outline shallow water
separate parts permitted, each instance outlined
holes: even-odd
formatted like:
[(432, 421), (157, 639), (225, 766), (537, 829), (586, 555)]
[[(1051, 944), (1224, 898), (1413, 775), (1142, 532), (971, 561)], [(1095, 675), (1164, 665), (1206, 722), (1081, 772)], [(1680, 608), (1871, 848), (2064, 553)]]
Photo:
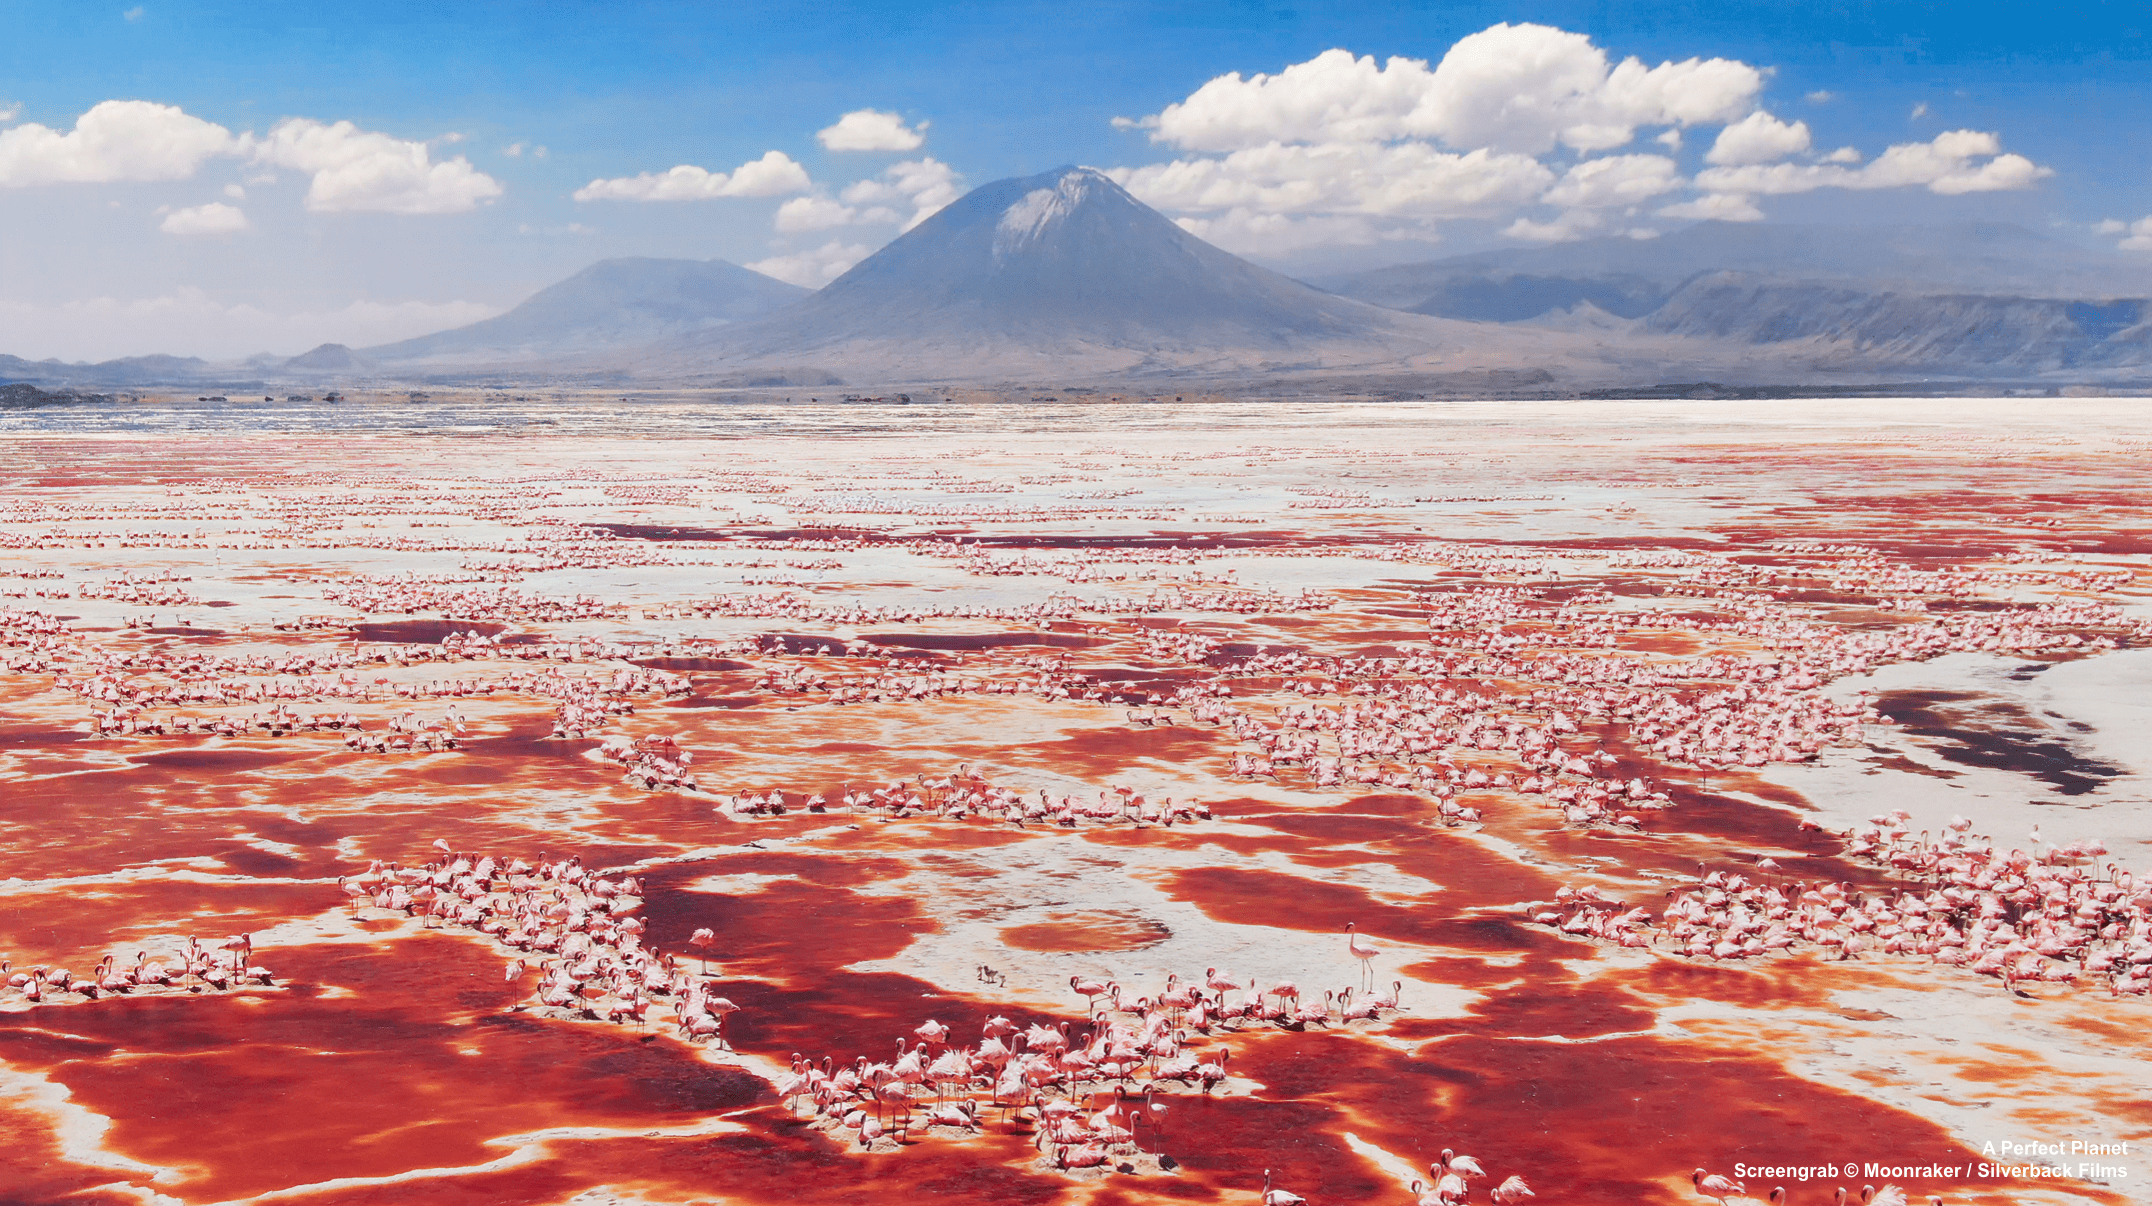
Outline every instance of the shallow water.
[[(273, 987), (149, 991), (32, 1005), (0, 988), (0, 1199), (26, 1201), (855, 1202), (864, 1192), (987, 1202), (1251, 1201), (1266, 1169), (1309, 1201), (1401, 1201), (1443, 1147), (1473, 1153), (1497, 1181), (1521, 1173), (1542, 1201), (1691, 1200), (1690, 1169), (1856, 1162), (1965, 1166), (2002, 1140), (2152, 1140), (2152, 1111), (2139, 1086), (2147, 1003), (2086, 981), (2007, 992), (1996, 980), (1915, 957), (1702, 959), (1567, 936), (1529, 919), (1566, 885), (1652, 908), (1704, 866), (1889, 892), (1905, 882), (1833, 833), (1902, 803), (1925, 829), (1962, 810), (2007, 846), (2033, 816), (2055, 842), (2095, 835), (2142, 868), (2141, 647), (1817, 661), (1817, 695), (1906, 712), (1807, 762), (1709, 768), (1656, 752), (1631, 718), (1530, 699), (1660, 668), (1679, 699), (1730, 689), (1751, 667), (1808, 656), (1770, 625), (1807, 624), (1810, 644), (2053, 603), (2106, 602), (2124, 618), (2062, 630), (2140, 647), (2152, 509), (2138, 465), (2150, 420), (2117, 403), (1876, 403), (1572, 403), (797, 406), (581, 398), (506, 412), (463, 396), (420, 405), (171, 405), (1, 413), (0, 611), (12, 611), (0, 662), (0, 954), (84, 973), (101, 958), (250, 932)], [(1358, 981), (1345, 924), (1374, 942), (1373, 982), (1401, 984), (1402, 1010), (1379, 1021), (1188, 1033), (1189, 1052), (1233, 1054), (1221, 1093), (1178, 1094), (1125, 1173), (1056, 1171), (1016, 1120), (864, 1152), (772, 1091), (793, 1055), (878, 1058), (930, 1016), (970, 1042), (988, 1016), (1089, 1029), (1072, 974), (1152, 994), (1215, 969), (1319, 998)], [(733, 1013), (723, 1051), (657, 1029), (554, 1017), (502, 978), (502, 948), (383, 908), (349, 909), (336, 881), (378, 860), (422, 864), (436, 839), (503, 858), (562, 859), (642, 876), (648, 946), (708, 964)], [(1484, 697), (1490, 719), (1581, 722), (1560, 746), (1671, 797), (1635, 824), (1569, 821), (1543, 797), (1481, 785), (1458, 792), (1482, 819), (1458, 825), (1419, 787), (1235, 773), (1259, 747), (1170, 696), (1200, 684), (1270, 731), (1288, 709), (1364, 707), (1405, 686)], [(114, 693), (223, 685), (286, 690), (295, 713), (351, 713), (370, 733), (461, 720), (453, 752), (353, 752), (337, 731), (100, 735)], [(844, 793), (942, 779), (958, 769), (1026, 796), (1203, 801), (1209, 819), (1025, 824), (844, 808)], [(2072, 1166), (2067, 1177), (1912, 1175), (1749, 1178), (1805, 1202), (1882, 1179), (1953, 1201), (2141, 1201), (2143, 1176)], [(651, 790), (595, 754), (610, 735), (670, 737), (694, 755), (695, 791)], [(628, 689), (580, 736), (552, 737), (563, 678), (677, 673), (683, 690)], [(1450, 741), (1363, 764), (1524, 774), (1518, 752)], [(166, 697), (139, 717), (260, 718), (273, 700)], [(745, 816), (734, 797), (776, 789), (788, 813)], [(1434, 658), (1419, 668), (1341, 668), (1350, 656)], [(1336, 758), (1336, 731), (1288, 728)], [(362, 578), (390, 604), (347, 606)]]

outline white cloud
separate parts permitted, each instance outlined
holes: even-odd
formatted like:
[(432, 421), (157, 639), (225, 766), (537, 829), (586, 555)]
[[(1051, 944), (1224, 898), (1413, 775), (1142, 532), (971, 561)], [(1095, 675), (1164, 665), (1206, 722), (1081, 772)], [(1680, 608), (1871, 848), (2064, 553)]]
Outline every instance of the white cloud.
[(526, 148), (526, 144), (519, 141), (503, 147), (501, 153), (506, 156), (512, 158), (520, 157)]
[(1705, 158), (1710, 165), (1739, 166), (1770, 162), (1808, 150), (1811, 145), (1810, 129), (1804, 121), (1782, 122), (1763, 110), (1758, 110), (1738, 122), (1724, 127)]
[(728, 173), (712, 172), (695, 165), (679, 165), (663, 173), (643, 173), (633, 177), (597, 179), (573, 193), (575, 201), (586, 201), (604, 199), (650, 201), (694, 200), (727, 197), (766, 197), (810, 190), (812, 184), (804, 168), (780, 151), (772, 150)]
[(1521, 216), (1501, 232), (1506, 237), (1542, 242), (1557, 242), (1570, 241), (1596, 231), (1603, 224), (1598, 215), (1588, 210), (1569, 210), (1551, 222), (1541, 223)]
[(1224, 152), (1278, 142), (1385, 141), (1402, 138), (1432, 138), (1459, 148), (1544, 153), (1559, 143), (1580, 150), (1605, 150), (1628, 143), (1640, 125), (1685, 125), (1729, 121), (1752, 107), (1763, 77), (1756, 68), (1734, 61), (1693, 59), (1650, 67), (1632, 57), (1610, 68), (1606, 54), (1583, 35), (1533, 24), (1501, 24), (1459, 40), (1432, 70), (1425, 61), (1395, 56), (1379, 67), (1375, 59), (1335, 48), (1272, 75), (1221, 75), (1151, 118), (1121, 126), (1147, 125), (1154, 140), (1192, 151)]
[[(1111, 170), (1109, 176), (1192, 231), (1257, 254), (1309, 248), (1325, 232), (1343, 242), (1432, 238), (1433, 224), (1470, 218), (1505, 223), (1510, 237), (1549, 240), (1649, 229), (1623, 220), (1648, 203), (1669, 218), (1759, 221), (1761, 196), (1828, 188), (1923, 187), (1942, 194), (2023, 188), (2053, 173), (2019, 155), (2001, 153), (1995, 135), (1963, 131), (1889, 149), (1867, 164), (1853, 147), (1819, 154), (1807, 122), (1784, 120), (1758, 107), (1767, 71), (1734, 59), (1698, 57), (1650, 65), (1635, 56), (1617, 60), (1587, 36), (1543, 25), (1502, 23), (1461, 38), (1435, 62), (1399, 56), (1383, 60), (1334, 48), (1270, 74), (1222, 74), (1149, 117), (1112, 119), (1115, 129), (1140, 130), (1179, 153), (1169, 162)], [(1670, 155), (1713, 130), (1703, 173), (1685, 181)], [(1652, 154), (1632, 153), (1641, 131), (1650, 133)], [(1809, 93), (1812, 105), (1836, 100), (1831, 93)]]
[(818, 289), (840, 276), (871, 253), (871, 249), (863, 244), (846, 244), (832, 240), (817, 249), (788, 255), (775, 256), (746, 264), (746, 268), (804, 287)]
[(912, 151), (923, 145), (928, 122), (921, 122), (915, 127), (907, 127), (899, 113), (863, 109), (844, 114), (836, 123), (817, 132), (816, 138), (825, 149), (833, 151)]
[(131, 23), (138, 22), (147, 14), (144, 6), (138, 5), (122, 12), (123, 19)]
[(1825, 104), (1837, 99), (1837, 94), (1827, 90), (1817, 90), (1804, 94), (1804, 100), (1811, 104)]
[(2019, 155), (2001, 153), (1999, 137), (1987, 131), (1957, 130), (1940, 134), (1930, 141), (1894, 145), (1863, 167), (1855, 168), (1836, 163), (1755, 165), (1711, 168), (1697, 174), (1696, 184), (1707, 191), (1748, 194), (1790, 194), (1825, 188), (1868, 189), (1920, 186), (1942, 195), (2027, 188), (2054, 172)]
[(217, 201), (204, 205), (174, 210), (165, 216), (158, 229), (166, 233), (186, 235), (231, 233), (248, 228), (248, 221), (243, 211)]
[(2111, 220), (2100, 223), (2096, 229), (2103, 234), (2115, 234), (2127, 232), (2127, 236), (2118, 242), (2118, 248), (2122, 250), (2152, 252), (2152, 216), (2146, 216), (2126, 225), (2120, 222)]
[(1224, 157), (1177, 160), (1164, 164), (1109, 171), (1108, 175), (1148, 204), (1167, 210), (1196, 213), (1244, 208), (1255, 212), (1376, 216), (1416, 220), (1493, 215), (1535, 199), (1556, 180), (1553, 173), (1531, 157), (1477, 150), (1463, 154), (1440, 151), (1421, 141), (1386, 144), (1354, 142), (1310, 146), (1274, 144), (1237, 151)]
[(1364, 246), (1380, 243), (1386, 235), (1366, 218), (1327, 215), (1301, 216), (1259, 212), (1242, 206), (1212, 217), (1184, 217), (1177, 220), (1179, 226), (1207, 242), (1233, 252), (1251, 252), (1280, 256), (1321, 247)]
[(790, 199), (780, 206), (775, 218), (775, 229), (781, 232), (792, 233), (819, 230), (854, 224), (860, 219), (858, 211), (824, 195), (810, 195)]
[(183, 288), (165, 296), (135, 299), (95, 298), (55, 303), (0, 299), (0, 328), (8, 331), (10, 352), (29, 358), (99, 361), (124, 356), (165, 353), (225, 360), (267, 351), (282, 355), (296, 354), (328, 341), (362, 348), (463, 325), (499, 314), (500, 308), (467, 301), (386, 303), (356, 300), (335, 309), (302, 313), (274, 312), (245, 303), (222, 303), (196, 288)]
[(1927, 115), (1929, 111), (1928, 102), (1922, 101), (1915, 103), (1910, 112), (1908, 120), (1917, 120)]
[(256, 162), (313, 173), (305, 207), (318, 212), (377, 212), (427, 214), (465, 212), (502, 194), (502, 186), (461, 157), (434, 163), (426, 143), (363, 130), (347, 120), (329, 124), (303, 118), (288, 118), (278, 122), (253, 150)]
[(246, 196), (244, 187), (235, 183), (224, 186), (223, 193), (226, 197), (242, 201)]
[(1678, 219), (1713, 220), (1743, 222), (1761, 221), (1766, 215), (1754, 204), (1754, 199), (1744, 194), (1708, 193), (1693, 200), (1670, 205), (1654, 211), (1657, 216)]
[(1675, 161), (1662, 156), (1634, 154), (1587, 160), (1575, 165), (1540, 199), (1545, 203), (1576, 210), (1631, 206), (1673, 190), (1682, 184)]
[(2112, 235), (2122, 233), (2129, 229), (2130, 224), (2114, 219), (2106, 219), (2094, 225), (2093, 229), (2095, 233)]
[(11, 122), (20, 115), (22, 108), (21, 103), (5, 103), (0, 105), (0, 123)]
[(855, 182), (844, 189), (840, 196), (847, 205), (861, 208), (856, 218), (863, 223), (901, 222), (903, 230), (909, 230), (962, 195), (962, 177), (947, 165), (929, 156), (893, 164), (875, 177)]
[(65, 134), (35, 122), (0, 131), (0, 186), (178, 180), (189, 177), (212, 157), (241, 153), (245, 145), (225, 128), (187, 114), (178, 107), (133, 100), (110, 100), (97, 104), (77, 119), (74, 129)]

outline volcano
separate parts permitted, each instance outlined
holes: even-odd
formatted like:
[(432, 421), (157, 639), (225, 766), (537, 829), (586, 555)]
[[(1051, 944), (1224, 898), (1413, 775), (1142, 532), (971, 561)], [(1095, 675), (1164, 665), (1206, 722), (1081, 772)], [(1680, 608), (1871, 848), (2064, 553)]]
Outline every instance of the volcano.
[(1478, 333), (1469, 325), (1404, 313), (1337, 296), (1256, 266), (1193, 236), (1092, 168), (1069, 167), (981, 186), (920, 224), (809, 298), (765, 318), (671, 339), (644, 350), (634, 367), (638, 375), (698, 375), (790, 364), (891, 380), (1342, 367), (1381, 364), (1462, 347)]

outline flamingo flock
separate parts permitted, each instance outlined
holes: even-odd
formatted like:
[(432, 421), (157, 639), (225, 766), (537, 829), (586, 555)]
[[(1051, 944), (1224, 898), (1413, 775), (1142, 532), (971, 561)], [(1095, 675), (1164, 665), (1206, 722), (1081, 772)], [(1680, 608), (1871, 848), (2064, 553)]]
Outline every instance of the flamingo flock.
[(906, 1035), (895, 1035), (893, 1055), (885, 1060), (794, 1057), (777, 1093), (788, 1107), (804, 1101), (821, 1124), (860, 1149), (901, 1148), (917, 1133), (976, 1133), (983, 1111), (1028, 1130), (1049, 1165), (1063, 1171), (1120, 1164), (1117, 1154), (1139, 1149), (1139, 1124), (1160, 1127), (1168, 1109), (1159, 1094), (1210, 1093), (1231, 1087), (1225, 1035), (1254, 1024), (1297, 1030), (1372, 1022), (1399, 1008), (1397, 983), (1385, 994), (1354, 999), (1354, 988), (1325, 993), (1321, 1004), (1301, 1005), (1301, 989), (1290, 983), (1248, 988), (1212, 967), (1198, 983), (1170, 974), (1155, 994), (1135, 995), (1116, 982), (1071, 977), (1070, 989), (1087, 1003), (1082, 1030), (1069, 1021), (1020, 1023), (1001, 1015), (987, 1019), (974, 1043), (952, 1043), (952, 1028), (930, 1018)]
[(132, 963), (122, 963), (120, 955), (107, 953), (87, 976), (76, 977), (68, 968), (40, 965), (16, 972), (10, 959), (0, 958), (0, 987), (12, 991), (18, 1001), (28, 1005), (67, 1003), (138, 994), (158, 995), (154, 990), (169, 989), (199, 995), (205, 988), (226, 991), (243, 986), (264, 987), (276, 984), (272, 971), (251, 961), (253, 942), (251, 933), (231, 937), (214, 949), (203, 947), (197, 938), (189, 938), (172, 963), (151, 960), (148, 951), (136, 950)]
[(2072, 984), (2083, 978), (2103, 980), (2112, 995), (2152, 995), (2152, 886), (2138, 887), (2131, 872), (2118, 864), (2095, 865), (2106, 847), (2093, 838), (2062, 844), (2035, 851), (1998, 849), (1990, 840), (1969, 834), (1971, 821), (1953, 817), (1940, 841), (1906, 834), (1907, 813), (1874, 816), (1867, 827), (1848, 833), (1848, 854), (1913, 877), (1914, 883), (1891, 892), (1865, 893), (1834, 881), (1798, 885), (1712, 870), (1690, 887), (1672, 890), (1658, 915), (1608, 899), (1594, 886), (1559, 889), (1554, 907), (1537, 912), (1532, 919), (1568, 934), (1633, 947), (1656, 946), (1691, 958), (1738, 960), (1812, 947), (1846, 958), (1917, 957), (1999, 978), (2007, 988), (2022, 983)]
[[(956, 771), (932, 777), (922, 771), (912, 779), (878, 787), (843, 785), (836, 800), (850, 815), (873, 814), (888, 820), (926, 818), (979, 822), (992, 821), (1023, 827), (1028, 824), (1077, 828), (1083, 823), (1129, 823), (1137, 826), (1156, 825), (1166, 828), (1210, 819), (1214, 813), (1207, 803), (1164, 796), (1152, 801), (1132, 786), (1116, 785), (1100, 789), (1090, 801), (1063, 793), (1057, 801), (1049, 791), (1023, 792), (996, 784), (960, 765)], [(832, 801), (821, 794), (773, 788), (731, 792), (726, 798), (732, 817), (777, 817), (797, 808), (814, 814), (828, 811)]]
[[(483, 935), (505, 949), (542, 956), (534, 968), (525, 958), (513, 958), (504, 969), (504, 980), (517, 989), (527, 972), (537, 972), (536, 1002), (542, 1014), (647, 1026), (667, 1010), (681, 1038), (724, 1045), (724, 1020), (739, 1007), (713, 991), (715, 982), (682, 968), (677, 957), (643, 945), (647, 925), (638, 915), (643, 887), (632, 875), (609, 878), (584, 868), (578, 856), (555, 862), (500, 861), (490, 855), (459, 854), (442, 838), (433, 843), (440, 857), (411, 868), (374, 861), (365, 872), (338, 880), (356, 918), (372, 907)], [(707, 947), (711, 935), (703, 929), (690, 944)]]

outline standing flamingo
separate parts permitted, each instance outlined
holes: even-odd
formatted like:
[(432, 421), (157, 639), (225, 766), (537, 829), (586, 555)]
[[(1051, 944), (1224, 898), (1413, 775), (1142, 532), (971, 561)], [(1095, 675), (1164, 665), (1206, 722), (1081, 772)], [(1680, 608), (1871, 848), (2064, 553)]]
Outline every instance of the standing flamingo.
[(689, 945), (696, 947), (703, 952), (701, 959), (703, 974), (708, 976), (707, 953), (707, 948), (714, 943), (714, 931), (709, 928), (697, 928), (688, 939)]
[(1368, 943), (1355, 932), (1355, 923), (1348, 923), (1346, 929), (1349, 953), (1360, 962), (1368, 984), (1372, 987), (1373, 979), (1372, 961), (1379, 952), (1378, 948)]

